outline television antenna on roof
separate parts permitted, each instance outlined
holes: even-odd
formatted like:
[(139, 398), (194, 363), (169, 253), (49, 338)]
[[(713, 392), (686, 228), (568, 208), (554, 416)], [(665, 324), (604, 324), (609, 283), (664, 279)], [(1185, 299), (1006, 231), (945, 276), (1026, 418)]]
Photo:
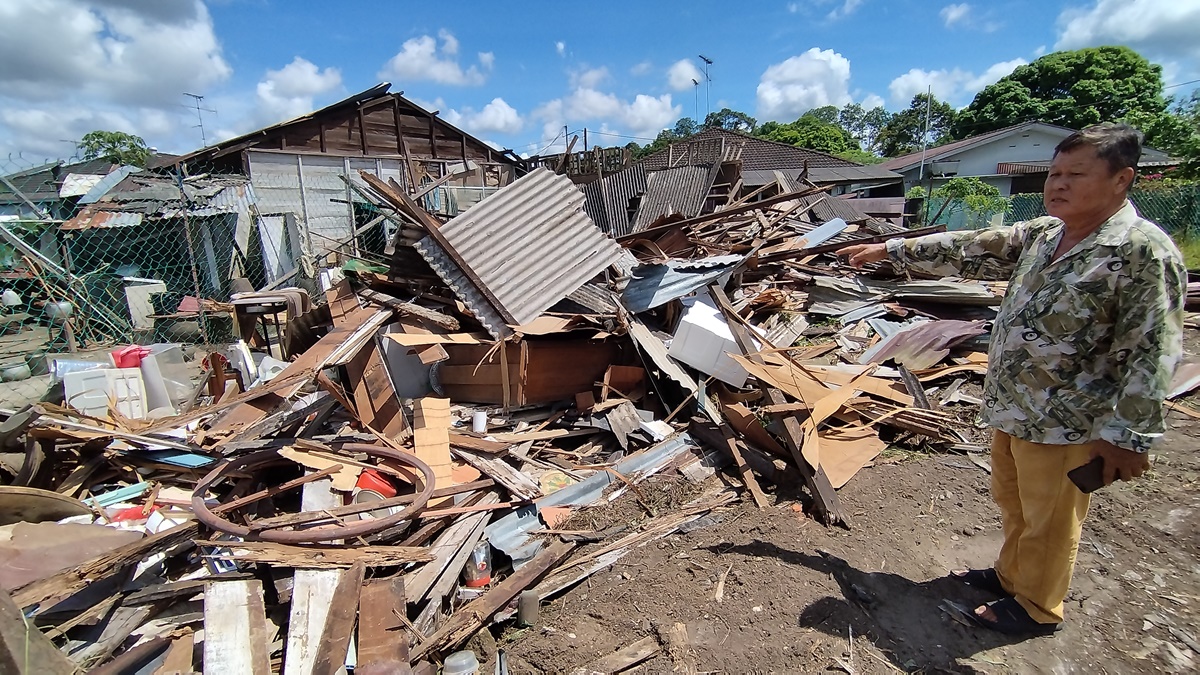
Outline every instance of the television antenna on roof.
[(208, 112), (216, 114), (217, 110), (201, 107), (201, 105), (205, 97), (200, 95), (184, 92), (183, 95), (190, 97), (194, 99), (194, 105), (199, 123), (192, 128), (199, 128), (202, 139), (202, 147), (207, 147), (207, 143), (206, 138), (203, 121), (202, 112)]
[(707, 84), (706, 89), (706, 115), (711, 112), (710, 96), (711, 92), (711, 78), (709, 72), (709, 67), (713, 65), (714, 61), (702, 54), (698, 56), (704, 63), (704, 72), (705, 80)]

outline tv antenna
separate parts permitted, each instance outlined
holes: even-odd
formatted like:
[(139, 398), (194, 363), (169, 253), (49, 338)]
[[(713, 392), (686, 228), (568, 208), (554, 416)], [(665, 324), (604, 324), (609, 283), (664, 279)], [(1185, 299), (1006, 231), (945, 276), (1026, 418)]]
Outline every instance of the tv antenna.
[(695, 102), (695, 116), (697, 119), (697, 123), (702, 122), (698, 118), (698, 89), (699, 83), (696, 79), (692, 78), (691, 80), (694, 86)]
[(184, 95), (194, 99), (194, 105), (199, 123), (192, 128), (199, 128), (202, 139), (202, 147), (207, 147), (207, 144), (203, 121), (202, 112), (207, 112), (217, 114), (217, 110), (202, 107), (201, 105), (205, 97), (200, 95), (184, 92)]
[(711, 92), (711, 78), (709, 74), (709, 67), (713, 65), (714, 61), (700, 53), (699, 58), (705, 63), (704, 72), (706, 84), (706, 115), (711, 112), (710, 96)]

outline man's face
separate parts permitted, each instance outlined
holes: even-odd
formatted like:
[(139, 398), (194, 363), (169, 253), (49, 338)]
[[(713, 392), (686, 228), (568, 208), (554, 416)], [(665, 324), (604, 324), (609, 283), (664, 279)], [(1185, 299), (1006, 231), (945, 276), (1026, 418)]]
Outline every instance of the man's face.
[(1126, 168), (1114, 173), (1108, 162), (1097, 155), (1095, 148), (1087, 145), (1056, 155), (1052, 161), (1044, 191), (1044, 203), (1049, 214), (1069, 224), (1086, 223), (1092, 218), (1106, 213), (1124, 201), (1125, 193), (1133, 178), (1133, 168)]

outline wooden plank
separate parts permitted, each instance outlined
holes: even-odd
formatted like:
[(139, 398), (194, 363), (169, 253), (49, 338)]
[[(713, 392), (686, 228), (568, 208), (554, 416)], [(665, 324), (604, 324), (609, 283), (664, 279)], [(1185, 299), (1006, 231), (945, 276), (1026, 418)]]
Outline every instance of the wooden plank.
[(347, 653), (356, 619), (360, 594), (366, 567), (359, 561), (343, 574), (336, 587), (332, 604), (328, 611), (318, 648), (313, 670), (313, 675), (336, 675), (345, 665)]
[(374, 339), (345, 366), (349, 388), (352, 392), (360, 422), (390, 439), (399, 440), (408, 436), (409, 428), (385, 365), (377, 339)]
[[(804, 434), (799, 422), (791, 415), (784, 414), (777, 417), (784, 427), (786, 444), (809, 489), (819, 516), (827, 524), (840, 524), (848, 526), (848, 521), (842, 511), (837, 494), (820, 466), (811, 466), (806, 460), (802, 451)], [(715, 283), (709, 285), (709, 293), (723, 314), (734, 338), (742, 352), (752, 362), (763, 364), (763, 357), (755, 353), (757, 348), (747, 329), (743, 326), (721, 287)], [(770, 404), (778, 405), (788, 402), (780, 391), (764, 383), (759, 383)]]
[(400, 576), (384, 579), (373, 579), (365, 581), (360, 591), (356, 675), (406, 675), (410, 673), (408, 641), (403, 632), (405, 628), (395, 612), (406, 613), (406, 606), (403, 580)]
[(134, 607), (117, 606), (103, 622), (87, 630), (80, 641), (72, 641), (67, 645), (68, 656), (83, 668), (90, 668), (106, 660), (119, 648), (130, 635), (160, 609), (158, 606), (143, 606)]
[(25, 619), (19, 607), (6, 590), (0, 589), (0, 673), (15, 675), (73, 675), (77, 670), (75, 664), (71, 663), (54, 644), (35, 627), (33, 622)]
[(750, 492), (757, 506), (761, 509), (767, 508), (770, 504), (753, 473), (750, 466), (740, 452), (735, 435), (730, 426), (722, 421), (718, 425), (724, 440), (724, 448), (731, 456), (742, 480)]
[[(410, 605), (423, 601), (433, 588), (441, 576), (451, 565), (452, 560), (456, 559), (461, 549), (468, 544), (472, 547), (478, 541), (488, 520), (488, 511), (462, 517), (437, 537), (430, 549), (434, 557), (433, 561), (405, 577), (406, 596)], [(489, 505), (499, 503), (499, 495), (494, 491), (489, 491), (480, 500), (478, 505)], [(459, 570), (453, 570), (453, 574), (457, 576)]]
[(432, 560), (432, 555), (422, 547), (382, 546), (349, 547), (341, 546), (294, 546), (269, 542), (247, 542), (197, 541), (197, 545), (228, 548), (229, 553), (215, 553), (208, 556), (223, 559), (260, 563), (307, 569), (349, 568), (355, 565), (365, 565), (371, 567), (386, 567)]
[(556, 541), (544, 549), (532, 560), (480, 597), (452, 615), (444, 626), (413, 650), (411, 656), (415, 660), (419, 660), (432, 652), (441, 652), (458, 647), (476, 633), (494, 615), (569, 554), (575, 547), (575, 543)]
[(571, 675), (587, 675), (617, 673), (632, 667), (647, 660), (660, 652), (660, 645), (655, 637), (645, 637), (615, 652), (583, 666), (570, 670)]
[(173, 639), (164, 656), (162, 664), (154, 671), (153, 675), (175, 675), (192, 672), (194, 656), (194, 634), (189, 631), (183, 635)]
[(541, 497), (542, 493), (538, 482), (525, 473), (516, 469), (501, 459), (463, 448), (455, 448), (452, 453), (465, 462), (507, 489), (517, 499), (532, 501)]
[(272, 635), (268, 633), (261, 580), (214, 581), (205, 589), (204, 612), (205, 637), (203, 650), (205, 675), (224, 675), (230, 673), (245, 673), (249, 675), (270, 675), (271, 667), (269, 651)]
[[(294, 574), (292, 600), (289, 617), (289, 626), (283, 661), (283, 675), (308, 675), (312, 673), (321, 634), (342, 570), (332, 569), (297, 569)], [(301, 507), (304, 512), (339, 506), (341, 499), (331, 490), (331, 482), (327, 479), (305, 485)]]
[(32, 582), (17, 590), (13, 596), (15, 602), (22, 608), (38, 605), (29, 615), (35, 616), (52, 606), (45, 601), (61, 598), (79, 591), (97, 581), (117, 574), (129, 566), (138, 563), (153, 553), (170, 549), (195, 538), (199, 530), (198, 523), (190, 522), (131, 543), (46, 578)]
[[(424, 397), (413, 402), (414, 425), (414, 454), (434, 471), (435, 486), (447, 487), (453, 484), (452, 471), (453, 467), (449, 439), (450, 420), (449, 399), (430, 397)], [(431, 501), (431, 506), (437, 505)]]
[[(325, 365), (326, 361), (355, 336), (356, 331), (375, 315), (377, 310), (370, 308), (360, 308), (347, 316), (345, 322), (333, 329), (291, 363), (273, 380), (285, 381), (294, 376), (307, 376), (302, 379), (310, 378)], [(245, 400), (229, 410), (210, 428), (208, 435), (217, 441), (221, 435), (235, 432), (260, 421), (287, 401), (285, 395), (272, 391)]]

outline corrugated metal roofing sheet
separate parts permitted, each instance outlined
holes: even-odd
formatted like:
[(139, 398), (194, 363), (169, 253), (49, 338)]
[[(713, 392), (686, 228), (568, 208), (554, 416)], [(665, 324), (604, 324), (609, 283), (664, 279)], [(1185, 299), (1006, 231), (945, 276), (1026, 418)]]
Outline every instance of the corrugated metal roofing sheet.
[(588, 281), (620, 257), (620, 247), (596, 227), (583, 209), (584, 196), (569, 179), (542, 168), (526, 175), (441, 227), (443, 236), (502, 306), (492, 308), (478, 292), (471, 293), (472, 284), (429, 236), (417, 243), (416, 248), (445, 282), (450, 285), (495, 338), (511, 334), (497, 310), (505, 310), (516, 324), (526, 324)]
[(77, 215), (60, 226), (61, 230), (81, 230), (95, 228), (107, 228), (128, 227), (138, 225), (143, 222), (143, 214), (139, 212), (107, 211), (91, 208), (86, 208)]
[(634, 219), (633, 232), (638, 232), (648, 227), (664, 215), (679, 214), (689, 218), (700, 214), (701, 209), (719, 171), (719, 164), (683, 166), (652, 172), (648, 175), (646, 190)]
[(616, 237), (628, 234), (632, 231), (632, 220), (629, 210), (631, 200), (645, 193), (647, 186), (647, 170), (642, 164), (632, 166), (581, 187), (586, 198), (584, 209), (600, 229)]

